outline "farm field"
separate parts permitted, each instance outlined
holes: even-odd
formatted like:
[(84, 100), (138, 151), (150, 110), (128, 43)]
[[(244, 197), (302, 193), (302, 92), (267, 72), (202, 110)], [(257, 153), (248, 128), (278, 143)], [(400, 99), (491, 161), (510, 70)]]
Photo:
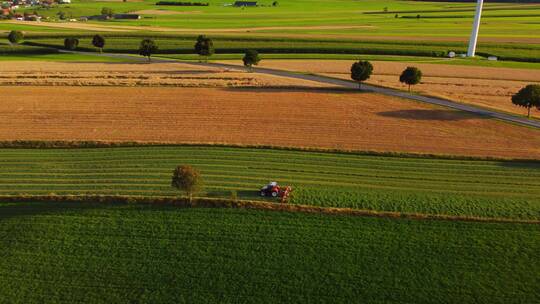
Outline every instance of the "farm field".
[[(119, 13), (131, 12), (141, 14), (142, 18), (138, 20), (117, 20), (102, 22), (27, 23), (26, 26), (44, 27), (61, 26), (68, 29), (77, 29), (102, 30), (106, 28), (125, 31), (130, 29), (148, 31), (205, 31), (209, 33), (228, 32), (253, 32), (272, 35), (283, 34), (319, 37), (372, 37), (383, 36), (428, 38), (435, 37), (453, 40), (458, 39), (465, 40), (469, 33), (475, 3), (437, 3), (410, 1), (379, 0), (345, 1), (330, 0), (317, 2), (302, 0), (279, 2), (277, 6), (272, 6), (272, 1), (259, 1), (259, 7), (243, 9), (224, 5), (232, 3), (230, 1), (216, 0), (207, 1), (211, 4), (206, 7), (184, 7), (156, 6), (154, 1), (147, 0), (130, 2), (110, 1), (92, 1), (74, 0), (71, 4), (48, 9), (29, 8), (30, 13), (36, 10), (40, 14), (57, 20), (57, 12), (62, 11), (70, 18), (100, 14), (102, 7), (107, 6)], [(521, 39), (530, 39), (539, 42), (536, 33), (540, 28), (536, 20), (540, 14), (540, 6), (536, 4), (504, 4), (487, 2), (485, 8), (481, 41), (514, 41)]]
[(182, 195), (170, 186), (171, 171), (179, 164), (189, 164), (201, 170), (205, 182), (204, 191), (198, 195), (205, 197), (231, 198), (231, 191), (235, 191), (240, 199), (260, 199), (258, 189), (272, 179), (295, 188), (291, 203), (327, 207), (341, 207), (368, 210), (474, 217), (540, 220), (540, 165), (536, 162), (457, 160), (313, 152), (267, 149), (199, 146), (90, 148), (84, 149), (0, 149), (0, 195), (14, 196), (29, 195), (77, 195), (81, 194), (128, 195), (151, 197)]
[[(540, 109), (532, 109), (532, 122), (525, 119), (526, 110), (513, 105), (510, 97), (527, 84), (540, 84), (540, 0), (520, 0), (532, 3), (484, 3), (476, 57), (465, 57), (476, 3), (397, 0), (260, 0), (257, 7), (234, 7), (234, 1), (208, 0), (209, 6), (157, 5), (157, 0), (71, 0), (70, 4), (28, 7), (22, 6), (11, 13), (42, 15), (40, 22), (10, 20), (0, 15), (0, 238), (0, 303), (360, 303), (483, 303), (487, 304), (540, 303), (540, 128)], [(406, 91), (398, 77), (408, 65), (423, 71), (422, 83), (413, 87), (414, 96), (384, 88), (361, 90), (349, 80), (352, 62), (368, 59), (375, 67), (368, 84)], [(191, 166), (202, 175), (202, 187), (192, 195), (170, 185), (174, 169), (181, 165)], [(194, 44), (201, 33), (212, 39), (216, 53), (206, 59), (196, 54)], [(248, 50), (256, 50), (262, 59), (258, 67), (282, 70), (248, 72), (241, 59)], [(104, 7), (118, 14), (140, 14), (140, 19), (87, 20), (79, 17), (99, 15)], [(260, 188), (272, 181), (288, 187), (284, 198), (263, 197)], [(150, 61), (140, 55), (141, 40), (150, 37), (157, 45)], [(105, 46), (98, 50), (91, 42), (95, 34), (104, 36)], [(21, 41), (8, 41), (8, 31), (24, 31)], [(75, 51), (66, 51), (65, 38), (78, 38)], [(434, 96), (477, 107), (447, 101), (447, 107), (434, 106), (439, 102)]]
[(140, 87), (108, 87), (66, 86), (50, 87), (25, 86), (21, 87), (5, 87), (2, 91), (5, 99), (0, 105), (0, 119), (4, 122), (0, 127), (0, 140), (75, 140), (184, 142), (308, 147), (353, 150), (366, 150), (536, 159), (540, 158), (540, 131), (513, 125), (470, 114), (376, 94), (337, 90), (275, 89)]
[[(111, 60), (103, 63), (95, 62), (84, 62), (10, 61), (3, 62), (1, 68), (0, 85), (5, 86), (69, 86), (92, 87), (98, 86), (135, 87), (146, 87), (150, 86), (159, 87), (290, 87), (320, 88), (329, 86), (327, 85), (311, 81), (296, 79), (285, 79), (268, 75), (246, 73), (244, 68), (236, 69), (203, 66), (196, 63), (155, 63), (149, 64), (146, 60), (137, 62), (137, 58), (131, 59), (104, 57)], [(99, 89), (87, 88), (89, 98), (103, 91)], [(74, 54), (82, 60), (92, 56)], [(13, 89), (22, 92), (28, 89)], [(97, 61), (102, 57), (92, 57)], [(64, 55), (66, 59), (72, 55)], [(51, 87), (51, 92), (55, 91)], [(49, 92), (48, 88), (44, 92)]]
[[(435, 57), (445, 57), (450, 50), (460, 53), (465, 53), (468, 45), (464, 42), (430, 41), (425, 40), (419, 41), (372, 39), (339, 39), (299, 37), (285, 37), (281, 36), (269, 37), (226, 35), (221, 34), (212, 36), (217, 55), (226, 54), (243, 53), (247, 49), (255, 49), (264, 54), (356, 54), (391, 55)], [(193, 47), (197, 34), (151, 33), (102, 33), (106, 38), (105, 52), (138, 54), (138, 48), (142, 38), (152, 37), (159, 47), (156, 53), (169, 55), (188, 54), (193, 54)], [(501, 59), (515, 61), (538, 62), (540, 55), (540, 44), (530, 43), (481, 43), (478, 47), (479, 55), (485, 56), (489, 54), (497, 56)], [(24, 44), (52, 48), (63, 48), (64, 37), (73, 36), (80, 38), (79, 50), (95, 52), (96, 48), (91, 45), (92, 36), (96, 33), (60, 34), (41, 33), (27, 35)]]
[(30, 303), (54, 302), (59, 303), (89, 302), (96, 303), (154, 303), (161, 302), (178, 303), (209, 302), (216, 303), (333, 302), (355, 302), (359, 299), (371, 303), (536, 303), (540, 298), (536, 282), (539, 269), (540, 234), (536, 225), (475, 223), (310, 215), (305, 214), (224, 209), (182, 209), (158, 206), (39, 203), (28, 202), (17, 204), (0, 203), (0, 288), (3, 300)]
[[(407, 86), (399, 82), (399, 75), (408, 66), (416, 66), (424, 73), (421, 84), (414, 86), (413, 90), (423, 94), (439, 96), (453, 100), (521, 115), (527, 114), (524, 109), (511, 104), (511, 96), (529, 83), (540, 83), (540, 70), (480, 67), (460, 66), (442, 66), (438, 64), (417, 62), (401, 62), (373, 61), (374, 69), (373, 74), (367, 83), (406, 90)], [(354, 61), (350, 60), (263, 60), (259, 65), (263, 67), (325, 75), (350, 80), (350, 67)], [(540, 111), (532, 110), (532, 117), (540, 117)], [(237, 62), (223, 61), (234, 64)]]

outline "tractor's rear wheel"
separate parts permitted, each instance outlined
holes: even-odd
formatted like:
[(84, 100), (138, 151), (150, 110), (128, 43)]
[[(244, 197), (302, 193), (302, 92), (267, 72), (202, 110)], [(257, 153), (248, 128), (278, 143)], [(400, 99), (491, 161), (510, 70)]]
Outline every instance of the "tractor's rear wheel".
[(273, 196), (271, 197), (277, 197), (278, 196), (278, 192), (274, 191), (274, 193), (273, 191), (271, 195)]

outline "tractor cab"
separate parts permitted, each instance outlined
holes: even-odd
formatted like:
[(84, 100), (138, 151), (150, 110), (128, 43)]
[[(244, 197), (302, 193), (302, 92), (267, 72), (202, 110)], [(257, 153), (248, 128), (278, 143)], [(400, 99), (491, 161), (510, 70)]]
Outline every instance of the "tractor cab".
[(280, 186), (276, 183), (278, 182), (272, 181), (274, 182), (269, 182), (267, 185), (263, 186), (260, 190), (260, 195), (264, 197), (269, 196), (274, 197), (278, 197), (278, 196), (280, 192)]
[(277, 182), (271, 182), (261, 188), (260, 191), (260, 195), (263, 197), (281, 198), (281, 203), (286, 203), (289, 198), (290, 194), (292, 191), (292, 187), (290, 186), (279, 186)]

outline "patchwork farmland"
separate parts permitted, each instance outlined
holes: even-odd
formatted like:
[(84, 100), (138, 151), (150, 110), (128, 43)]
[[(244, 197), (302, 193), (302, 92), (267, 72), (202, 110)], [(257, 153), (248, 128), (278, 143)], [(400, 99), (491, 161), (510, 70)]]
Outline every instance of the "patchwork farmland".
[(248, 4), (214, 0), (207, 3), (103, 0), (43, 1), (7, 0), (0, 11), (0, 55), (0, 303), (506, 303), (539, 303), (540, 262), (540, 101), (535, 101), (540, 82), (540, 2), (531, 0), (484, 4), (476, 57), (465, 57), (476, 1), (321, 0), (260, 1)]

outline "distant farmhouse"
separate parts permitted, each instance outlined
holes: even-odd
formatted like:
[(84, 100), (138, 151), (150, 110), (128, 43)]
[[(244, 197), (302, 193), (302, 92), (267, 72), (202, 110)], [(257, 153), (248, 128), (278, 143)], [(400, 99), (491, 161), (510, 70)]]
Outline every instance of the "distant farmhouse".
[(257, 2), (255, 1), (236, 1), (234, 4), (235, 7), (255, 7), (257, 6)]

